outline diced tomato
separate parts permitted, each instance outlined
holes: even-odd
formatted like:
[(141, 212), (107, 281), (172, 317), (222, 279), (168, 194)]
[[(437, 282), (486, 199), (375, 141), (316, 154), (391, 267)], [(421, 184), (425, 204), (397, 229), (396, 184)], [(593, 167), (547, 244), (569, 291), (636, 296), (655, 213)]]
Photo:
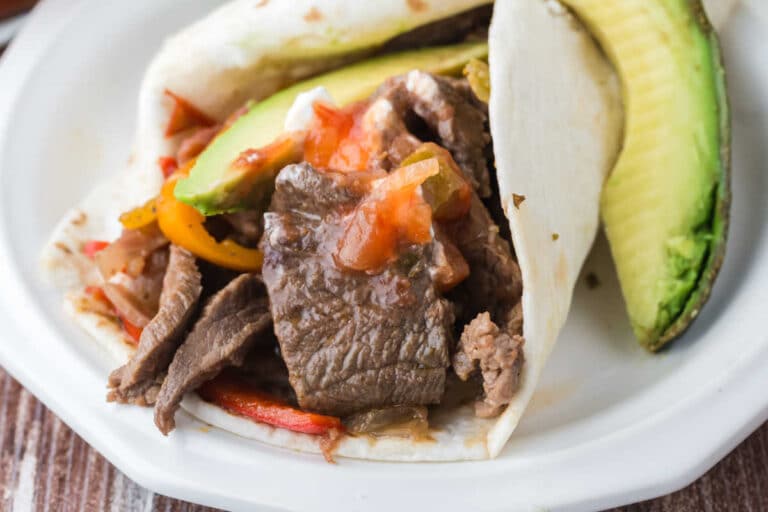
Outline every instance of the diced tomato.
[(135, 345), (138, 345), (143, 329), (129, 322), (118, 310), (117, 315), (121, 322), (123, 328)]
[(366, 134), (362, 124), (362, 118), (369, 104), (363, 101), (341, 109), (319, 102), (314, 103), (315, 118), (308, 132), (304, 146), (305, 160), (314, 166), (320, 168), (331, 168), (338, 171), (361, 171), (367, 169), (370, 156), (370, 152)]
[(379, 268), (395, 258), (400, 243), (423, 244), (431, 241), (432, 209), (419, 192), (419, 186), (440, 171), (437, 159), (433, 158), (415, 163), (398, 169), (381, 180), (367, 198), (362, 201), (351, 215), (346, 226), (344, 234), (340, 240), (336, 257), (338, 263), (345, 267), (357, 270), (367, 271)]
[(158, 164), (161, 170), (163, 175), (166, 179), (172, 175), (178, 168), (178, 163), (176, 159), (177, 158), (165, 156), (167, 157), (158, 157)]
[(216, 123), (215, 121), (185, 99), (167, 89), (165, 89), (165, 94), (174, 101), (174, 105), (165, 133), (165, 137), (170, 137), (187, 129), (197, 126), (210, 126)]
[(87, 257), (93, 260), (95, 257), (96, 253), (106, 248), (110, 243), (105, 241), (97, 240), (91, 240), (86, 242), (83, 246), (82, 251)]
[(215, 404), (235, 414), (249, 418), (256, 421), (292, 431), (315, 435), (327, 435), (332, 431), (343, 431), (344, 427), (339, 418), (302, 411), (268, 394), (253, 388), (248, 383), (228, 375), (222, 375), (204, 384), (196, 391), (205, 400)]

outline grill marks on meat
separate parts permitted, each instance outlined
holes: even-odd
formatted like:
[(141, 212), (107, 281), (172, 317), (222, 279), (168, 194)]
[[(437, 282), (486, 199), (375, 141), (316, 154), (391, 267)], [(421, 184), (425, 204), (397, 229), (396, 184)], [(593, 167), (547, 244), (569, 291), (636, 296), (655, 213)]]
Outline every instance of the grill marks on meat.
[(215, 377), (225, 367), (241, 365), (247, 353), (271, 326), (271, 321), (266, 290), (260, 277), (254, 274), (242, 274), (213, 296), (203, 309), (201, 316), (184, 342), (177, 351), (168, 369), (168, 374), (159, 393), (155, 407), (155, 424), (165, 435), (175, 428), (174, 416), (185, 393), (198, 387), (205, 382)]
[(394, 405), (412, 405), (438, 403), (443, 393), (453, 318), (452, 306), (439, 295), (429, 269), (431, 244), (407, 248), (400, 259), (373, 276), (362, 272), (340, 271), (330, 257), (340, 234), (339, 216), (353, 207), (362, 197), (364, 190), (358, 177), (327, 172), (320, 173), (307, 164), (288, 166), (278, 175), (271, 211), (265, 215), (265, 231), (261, 244), (265, 255), (263, 274), (269, 293), (276, 334), (299, 404), (306, 409), (342, 416), (364, 409)]
[(140, 405), (152, 405), (156, 397), (158, 384), (196, 311), (196, 306), (202, 290), (201, 279), (193, 254), (184, 249), (171, 244), (168, 266), (164, 277), (158, 312), (143, 330), (137, 351), (128, 363), (112, 372), (109, 378), (110, 391), (107, 400)]
[(436, 76), (422, 71), (414, 70), (405, 75), (389, 78), (377, 91), (364, 121), (370, 124), (380, 132), (378, 145), (383, 151), (372, 164), (389, 170), (395, 167), (423, 140), (436, 139), (440, 145), (449, 150), (481, 198), (491, 195), (490, 177), (487, 166), (485, 150), (491, 139), (486, 126), (487, 116), (479, 101), (474, 100), (470, 89), (465, 81)]

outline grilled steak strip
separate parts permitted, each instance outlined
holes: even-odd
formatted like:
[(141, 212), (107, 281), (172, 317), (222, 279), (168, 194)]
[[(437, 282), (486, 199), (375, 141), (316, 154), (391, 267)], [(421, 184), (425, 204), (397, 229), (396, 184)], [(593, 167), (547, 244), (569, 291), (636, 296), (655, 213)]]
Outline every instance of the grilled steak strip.
[(450, 152), (480, 197), (488, 197), (491, 193), (490, 178), (487, 166), (485, 150), (491, 139), (486, 126), (487, 114), (473, 98), (471, 91), (464, 81), (437, 76), (420, 71), (412, 71), (405, 75), (390, 78), (375, 92), (366, 120), (381, 133), (378, 145), (382, 148), (382, 152), (372, 166), (393, 169), (422, 141), (437, 140), (439, 144)]
[(210, 299), (192, 330), (173, 358), (155, 404), (155, 424), (165, 435), (175, 428), (174, 416), (185, 393), (196, 388), (217, 375), (224, 367), (241, 365), (246, 354), (271, 326), (271, 320), (266, 290), (260, 278), (254, 274), (241, 274)]
[(432, 244), (404, 248), (399, 259), (373, 274), (339, 269), (332, 259), (341, 232), (340, 217), (360, 201), (364, 193), (355, 174), (319, 172), (307, 164), (287, 166), (278, 175), (270, 213), (265, 214), (265, 226), (261, 246), (265, 255), (263, 274), (269, 293), (276, 334), (299, 403), (304, 409), (342, 416), (362, 410), (397, 405), (437, 404), (442, 396), (452, 337), (453, 314), (451, 305), (440, 297), (430, 271)]
[(196, 306), (202, 290), (201, 277), (193, 255), (185, 249), (171, 244), (168, 266), (164, 277), (158, 312), (146, 326), (142, 332), (137, 351), (128, 363), (112, 372), (109, 378), (110, 389), (106, 400), (141, 405), (152, 405), (156, 396), (156, 387), (161, 376), (166, 370), (196, 310)]

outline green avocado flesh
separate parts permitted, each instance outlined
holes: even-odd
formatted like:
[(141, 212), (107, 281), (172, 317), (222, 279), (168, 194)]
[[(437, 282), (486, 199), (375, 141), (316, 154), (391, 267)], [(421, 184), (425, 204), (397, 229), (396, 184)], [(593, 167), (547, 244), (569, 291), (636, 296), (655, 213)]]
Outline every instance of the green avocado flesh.
[(180, 180), (174, 190), (177, 199), (196, 208), (205, 215), (211, 215), (241, 210), (251, 205), (252, 201), (263, 201), (263, 195), (256, 189), (265, 187), (263, 182), (252, 183), (253, 193), (237, 189), (243, 179), (241, 174), (227, 172), (230, 166), (244, 150), (263, 147), (275, 140), (283, 131), (284, 120), (297, 95), (319, 86), (325, 87), (338, 105), (342, 106), (367, 98), (389, 77), (403, 74), (413, 69), (417, 69), (440, 74), (458, 74), (470, 59), (487, 57), (487, 43), (470, 43), (457, 45), (422, 49), (387, 55), (360, 62), (293, 85), (256, 104), (228, 129), (217, 137), (199, 156), (188, 178)]
[(730, 130), (725, 81), (718, 42), (699, 0), (564, 0), (595, 34), (622, 79), (626, 119), (624, 146), (614, 169), (604, 188), (601, 203), (602, 216), (634, 333), (643, 346), (655, 351), (683, 332), (694, 319), (708, 297), (724, 255), (730, 198), (729, 180)]

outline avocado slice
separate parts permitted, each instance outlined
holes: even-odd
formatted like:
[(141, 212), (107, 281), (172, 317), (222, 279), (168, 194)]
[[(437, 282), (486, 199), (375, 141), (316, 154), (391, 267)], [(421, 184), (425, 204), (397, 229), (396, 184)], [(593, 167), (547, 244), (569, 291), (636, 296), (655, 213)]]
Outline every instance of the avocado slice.
[(724, 257), (728, 227), (730, 199), (730, 124), (725, 78), (717, 36), (708, 21), (700, 0), (623, 0), (617, 3), (598, 0), (563, 0), (587, 25), (602, 45), (622, 80), (626, 119), (623, 149), (604, 189), (601, 201), (602, 216), (634, 333), (642, 345), (654, 352), (686, 330), (707, 300)]
[(265, 146), (273, 141), (282, 133), (285, 116), (298, 94), (320, 86), (325, 87), (337, 103), (341, 106), (367, 98), (385, 79), (416, 69), (442, 74), (457, 74), (470, 59), (487, 57), (487, 43), (468, 43), (449, 46), (428, 48), (386, 55), (357, 63), (293, 85), (256, 104), (210, 144), (199, 156), (188, 177), (179, 181), (174, 192), (177, 199), (196, 208), (205, 215), (211, 215), (241, 210), (249, 206), (250, 199), (263, 198), (257, 189), (264, 187), (264, 180), (250, 180), (249, 186), (254, 188), (253, 193), (239, 190), (237, 194), (232, 193), (244, 182), (242, 173), (227, 172), (232, 164), (244, 151)]

